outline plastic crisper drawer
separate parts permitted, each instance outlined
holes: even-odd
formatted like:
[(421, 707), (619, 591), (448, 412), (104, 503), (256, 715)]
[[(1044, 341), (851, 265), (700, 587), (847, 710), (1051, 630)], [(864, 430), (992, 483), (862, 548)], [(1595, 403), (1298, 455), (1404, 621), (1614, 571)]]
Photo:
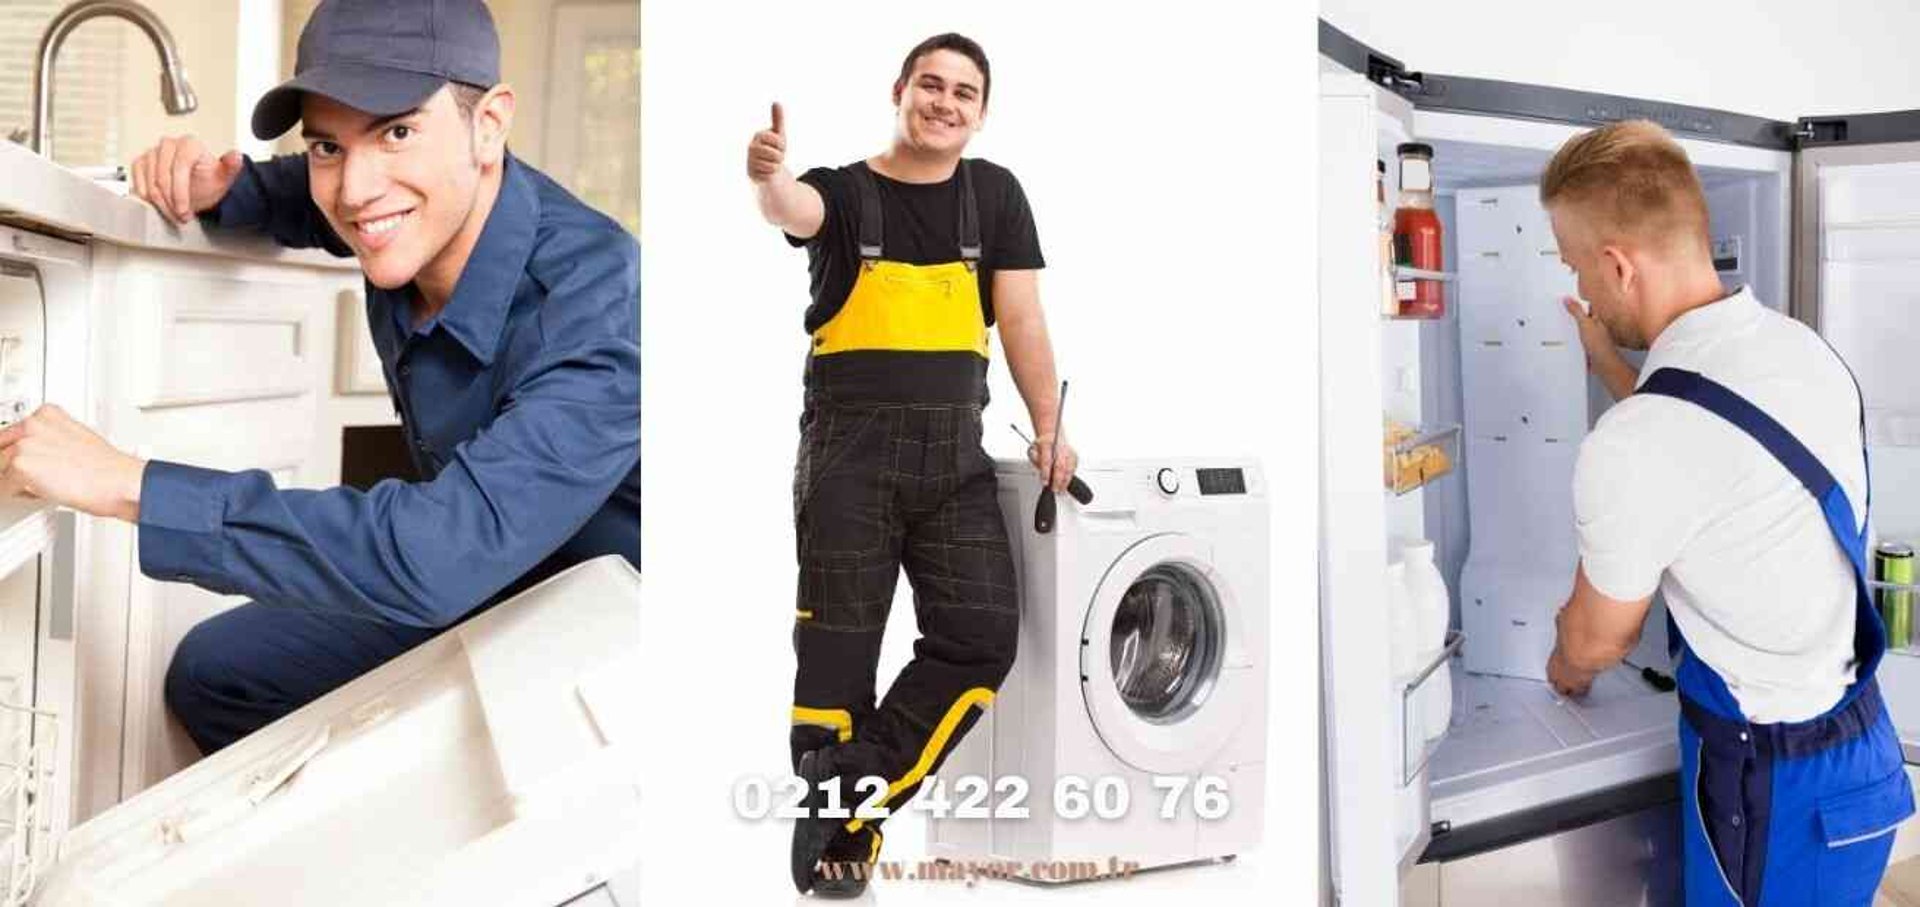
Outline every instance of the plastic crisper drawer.
[(637, 888), (640, 577), (628, 562), (612, 555), (579, 565), (471, 620), (69, 832), (37, 903), (48, 905), (271, 903), (281, 907), (356, 904), (558, 905), (589, 892)]

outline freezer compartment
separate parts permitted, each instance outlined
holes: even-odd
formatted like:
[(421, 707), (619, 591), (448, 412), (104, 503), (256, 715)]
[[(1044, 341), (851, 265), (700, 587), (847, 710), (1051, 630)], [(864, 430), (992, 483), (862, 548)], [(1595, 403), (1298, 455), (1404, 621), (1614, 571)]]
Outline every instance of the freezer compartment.
[(1620, 665), (1597, 678), (1587, 698), (1577, 700), (1560, 697), (1543, 681), (1474, 674), (1455, 664), (1455, 723), (1429, 764), (1432, 820), (1457, 828), (1581, 797), (1674, 771), (1678, 765), (1677, 737), (1678, 703), (1675, 693), (1658, 693), (1632, 669)]
[(234, 903), (274, 903), (285, 907), (394, 902), (559, 904), (608, 880), (637, 861), (637, 780), (632, 773), (638, 724), (638, 573), (616, 556), (580, 565), (446, 633), (71, 831), (39, 904), (206, 904), (211, 891)]

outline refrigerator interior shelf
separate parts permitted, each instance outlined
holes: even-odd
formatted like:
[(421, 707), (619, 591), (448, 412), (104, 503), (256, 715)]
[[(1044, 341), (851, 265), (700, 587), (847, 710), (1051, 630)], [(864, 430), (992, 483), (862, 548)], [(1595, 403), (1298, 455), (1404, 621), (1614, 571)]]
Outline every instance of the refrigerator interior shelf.
[(1453, 472), (1460, 459), (1459, 424), (1413, 430), (1413, 434), (1395, 438), (1390, 428), (1384, 460), (1384, 480), (1387, 489), (1395, 494), (1405, 494)]
[(1466, 636), (1458, 629), (1449, 631), (1444, 644), (1423, 668), (1406, 681), (1401, 690), (1403, 775), (1402, 784), (1411, 784), (1424, 768), (1444, 739), (1444, 734), (1432, 735), (1430, 740), (1416, 710), (1422, 692), (1435, 676), (1450, 669), (1449, 662), (1459, 651)]
[(1393, 271), (1395, 280), (1422, 280), (1452, 282), (1456, 279), (1456, 272), (1430, 270), (1401, 265), (1395, 265)]

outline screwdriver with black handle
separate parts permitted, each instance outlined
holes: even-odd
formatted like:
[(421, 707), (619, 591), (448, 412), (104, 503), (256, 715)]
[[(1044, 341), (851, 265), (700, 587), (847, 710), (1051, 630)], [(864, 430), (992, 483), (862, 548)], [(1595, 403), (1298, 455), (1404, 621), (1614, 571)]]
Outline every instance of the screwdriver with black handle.
[[(1050, 484), (1042, 484), (1034, 517), (1034, 530), (1041, 535), (1050, 533), (1056, 521), (1057, 511), (1057, 500)], [(1064, 411), (1068, 382), (1062, 380), (1060, 394), (1056, 410), (1055, 427), (1055, 443), (1049, 450), (1049, 474), (1057, 465), (1057, 453), (1060, 439), (1064, 437)], [(1083, 504), (1090, 503), (1092, 496), (1090, 489), (1076, 478), (1068, 484), (1070, 493)], [(1080, 485), (1076, 490), (1073, 486), (1076, 482)]]
[[(1067, 490), (1070, 495), (1083, 506), (1093, 503), (1094, 495), (1089, 485), (1088, 486), (1077, 473), (1070, 478)], [(1010, 427), (1018, 437), (1030, 447), (1038, 446), (1017, 424), (1010, 423)]]

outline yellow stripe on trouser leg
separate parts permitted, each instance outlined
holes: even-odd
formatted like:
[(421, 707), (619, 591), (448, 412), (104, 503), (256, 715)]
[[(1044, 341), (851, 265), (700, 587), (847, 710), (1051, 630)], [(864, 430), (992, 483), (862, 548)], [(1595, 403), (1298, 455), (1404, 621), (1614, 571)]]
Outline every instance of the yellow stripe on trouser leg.
[(795, 706), (792, 710), (792, 723), (825, 727), (836, 730), (838, 742), (845, 743), (853, 737), (853, 725), (850, 711), (843, 709), (824, 709)]
[(934, 351), (969, 351), (988, 357), (988, 336), (976, 273), (960, 261), (924, 266), (879, 260), (863, 264), (853, 288), (840, 310), (814, 333), (813, 355), (859, 350)]
[[(977, 706), (983, 709), (994, 699), (995, 691), (982, 687), (976, 687), (968, 690), (951, 706), (937, 726), (923, 749), (917, 762), (899, 779), (891, 783), (886, 796), (879, 805), (886, 806), (901, 792), (919, 783), (932, 768), (969, 708)], [(865, 824), (864, 820), (855, 818), (846, 823), (845, 829), (850, 833), (859, 831)]]

